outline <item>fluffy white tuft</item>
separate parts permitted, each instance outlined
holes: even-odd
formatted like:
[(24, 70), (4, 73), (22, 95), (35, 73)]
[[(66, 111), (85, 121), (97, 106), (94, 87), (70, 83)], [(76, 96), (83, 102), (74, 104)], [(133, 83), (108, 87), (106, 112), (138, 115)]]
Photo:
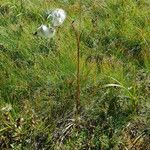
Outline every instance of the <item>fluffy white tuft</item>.
[(51, 38), (55, 35), (55, 29), (51, 27), (50, 28), (45, 25), (42, 25), (38, 28), (37, 33), (38, 35), (42, 37)]
[(47, 18), (48, 20), (49, 18), (51, 22), (53, 27), (57, 27), (63, 24), (63, 23), (66, 18), (66, 12), (62, 9), (56, 8), (58, 9), (55, 9), (51, 11), (50, 12)]

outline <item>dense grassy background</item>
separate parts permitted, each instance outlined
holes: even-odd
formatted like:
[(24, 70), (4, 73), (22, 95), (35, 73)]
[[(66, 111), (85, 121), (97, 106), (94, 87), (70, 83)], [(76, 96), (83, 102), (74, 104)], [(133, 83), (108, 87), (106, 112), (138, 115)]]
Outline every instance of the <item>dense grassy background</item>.
[[(86, 150), (90, 149), (95, 150), (125, 150), (129, 149), (146, 150), (150, 147), (149, 143), (150, 109), (150, 10), (150, 0), (86, 0), (82, 1), (82, 11), (80, 11), (79, 0), (20, 0), (0, 0), (0, 7), (1, 16), (0, 27), (0, 82), (1, 86), (0, 103), (0, 149), (13, 149), (17, 150), (28, 149), (38, 150), (43, 149)], [(46, 19), (46, 11), (52, 8), (63, 8), (67, 13), (67, 19), (63, 25), (57, 30), (57, 34), (53, 39), (49, 40), (32, 35), (41, 24), (48, 23)], [(77, 61), (76, 56), (77, 51), (76, 40), (71, 24), (74, 19), (77, 31), (82, 32), (80, 42), (80, 80), (81, 92), (80, 115), (77, 126), (75, 119), (74, 112), (76, 96), (76, 65)], [(80, 13), (82, 22), (79, 29)]]

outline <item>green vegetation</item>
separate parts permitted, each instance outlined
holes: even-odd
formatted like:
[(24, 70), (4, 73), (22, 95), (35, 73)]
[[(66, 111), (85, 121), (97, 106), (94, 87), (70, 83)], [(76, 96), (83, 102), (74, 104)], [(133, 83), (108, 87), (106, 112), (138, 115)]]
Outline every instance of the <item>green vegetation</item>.
[[(0, 0), (0, 86), (0, 149), (27, 150), (132, 150), (148, 150), (150, 146), (149, 140), (150, 136), (150, 4), (149, 0), (82, 0), (82, 9), (80, 9), (80, 0)], [(47, 39), (32, 35), (40, 25), (47, 23), (45, 11), (52, 8), (63, 8), (67, 13), (67, 18), (63, 25), (57, 31), (56, 36), (52, 39)], [(80, 39), (80, 100), (78, 114), (78, 118), (76, 118), (75, 112), (77, 89), (77, 81), (76, 77), (77, 71), (77, 43), (72, 24), (73, 20), (75, 29), (81, 34)]]

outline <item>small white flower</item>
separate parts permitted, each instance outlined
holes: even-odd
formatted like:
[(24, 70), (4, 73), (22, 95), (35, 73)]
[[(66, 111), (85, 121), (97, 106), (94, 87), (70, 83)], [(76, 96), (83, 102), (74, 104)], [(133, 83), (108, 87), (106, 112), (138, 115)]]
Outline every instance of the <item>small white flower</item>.
[(63, 23), (66, 18), (66, 12), (62, 9), (56, 8), (58, 9), (55, 9), (51, 11), (49, 11), (49, 14), (47, 18), (48, 19), (51, 21), (53, 27), (57, 27), (63, 24)]
[(56, 31), (55, 30), (53, 27), (48, 27), (45, 25), (41, 25), (37, 30), (36, 34), (42, 37), (48, 38), (52, 38), (54, 36)]

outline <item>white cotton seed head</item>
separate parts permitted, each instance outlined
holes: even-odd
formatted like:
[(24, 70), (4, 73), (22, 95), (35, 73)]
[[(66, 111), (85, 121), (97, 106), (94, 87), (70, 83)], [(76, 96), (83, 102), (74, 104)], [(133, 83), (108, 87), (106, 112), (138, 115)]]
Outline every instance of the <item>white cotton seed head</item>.
[(42, 37), (48, 38), (52, 38), (55, 34), (55, 32), (56, 32), (54, 28), (50, 27), (45, 26), (47, 25), (42, 25), (38, 28), (37, 33), (38, 35)]
[(63, 23), (66, 18), (66, 12), (62, 9), (57, 9), (59, 8), (55, 9), (51, 11), (49, 11), (49, 14), (47, 18), (48, 19), (51, 21), (53, 27), (57, 27), (63, 24)]

